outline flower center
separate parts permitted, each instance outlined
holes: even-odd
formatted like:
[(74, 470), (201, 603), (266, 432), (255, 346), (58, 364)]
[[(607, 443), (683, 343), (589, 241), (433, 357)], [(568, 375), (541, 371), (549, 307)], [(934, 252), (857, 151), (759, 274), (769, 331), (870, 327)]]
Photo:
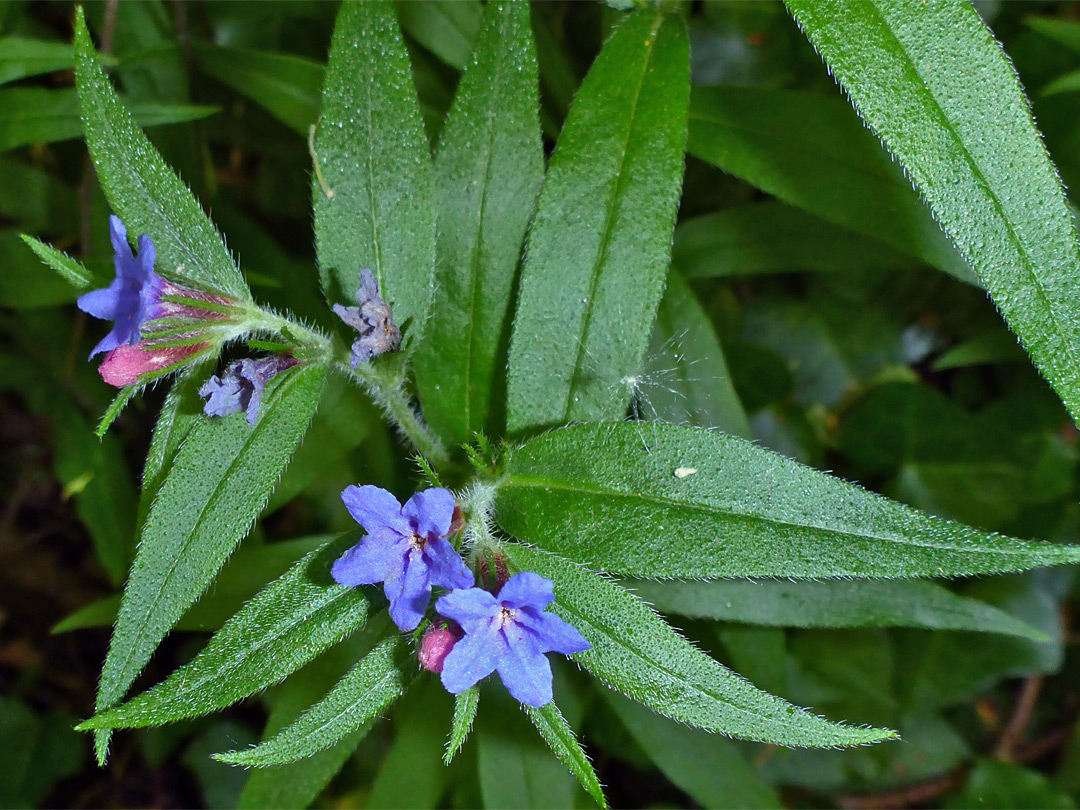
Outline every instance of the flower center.
[(508, 623), (515, 621), (517, 611), (511, 608), (503, 607), (501, 610), (497, 620), (498, 622), (498, 626), (501, 627)]
[(420, 535), (416, 531), (411, 531), (408, 539), (411, 546), (417, 550), (422, 550), (428, 539)]

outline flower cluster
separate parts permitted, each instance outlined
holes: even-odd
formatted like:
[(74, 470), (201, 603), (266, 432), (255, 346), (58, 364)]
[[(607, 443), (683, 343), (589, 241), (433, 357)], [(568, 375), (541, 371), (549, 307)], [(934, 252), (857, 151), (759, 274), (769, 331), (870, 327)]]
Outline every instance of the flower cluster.
[(424, 668), (440, 674), (443, 685), (450, 693), (459, 694), (496, 670), (515, 699), (538, 708), (552, 699), (552, 674), (545, 653), (556, 652), (569, 655), (591, 647), (576, 629), (546, 609), (555, 598), (552, 582), (528, 571), (510, 577), (495, 594), (473, 585), (476, 579), (448, 538), (457, 531), (454, 498), (447, 489), (434, 488), (415, 493), (403, 507), (387, 490), (370, 486), (348, 486), (341, 496), (351, 515), (368, 534), (334, 563), (331, 576), (340, 584), (348, 586), (383, 583), (393, 621), (403, 630), (410, 631), (418, 627), (430, 603), (433, 585), (451, 591), (437, 600), (435, 610), (446, 619), (430, 627), (420, 644), (419, 659)]

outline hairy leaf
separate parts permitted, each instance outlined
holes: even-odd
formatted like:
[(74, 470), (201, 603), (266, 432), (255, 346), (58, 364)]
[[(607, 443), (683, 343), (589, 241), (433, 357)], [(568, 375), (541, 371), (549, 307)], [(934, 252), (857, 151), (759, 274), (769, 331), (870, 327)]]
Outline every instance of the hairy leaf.
[(581, 87), (563, 129), (542, 188), (529, 236), (509, 357), (507, 408), (510, 433), (576, 420), (590, 421), (622, 416), (630, 399), (622, 380), (639, 372), (668, 269), (672, 232), (682, 179), (689, 77), (687, 36), (684, 23), (677, 16), (665, 17), (656, 10), (642, 10), (627, 18), (605, 45)]
[(539, 709), (522, 703), (522, 708), (552, 751), (580, 782), (582, 786), (596, 802), (599, 807), (606, 808), (607, 804), (601, 785), (586, 754), (556, 704), (552, 701)]
[(991, 573), (1080, 561), (1080, 547), (1026, 541), (990, 534), (927, 515), (737, 438), (692, 427), (647, 423), (615, 423), (564, 428), (533, 439), (513, 453), (497, 499), (497, 520), (512, 535), (583, 563), (630, 576), (656, 578), (704, 578), (756, 576), (893, 578)]
[(426, 419), (450, 446), (463, 444), (478, 430), (490, 431), (492, 405), (502, 387), (492, 388), (505, 362), (512, 292), (522, 244), (545, 168), (538, 121), (538, 78), (527, 2), (488, 3), (472, 66), (466, 69), (441, 139), (436, 161), (437, 247), (436, 295), (423, 345), (416, 355), (417, 382)]
[(936, 3), (913, 15), (908, 4), (891, 0), (809, 2), (790, 0), (788, 6), (862, 116), (898, 160), (928, 202), (940, 224), (981, 279), (1001, 313), (1076, 420), (1080, 415), (1080, 287), (1076, 282), (1080, 259), (1075, 226), (1059, 179), (1032, 118), (1030, 107), (1010, 60), (971, 4), (958, 0)]
[(89, 286), (93, 278), (93, 274), (83, 266), (81, 262), (29, 235), (22, 234), (21, 238), (46, 265), (50, 267), (76, 288), (81, 289)]
[(445, 764), (449, 765), (460, 750), (473, 726), (476, 715), (479, 699), (479, 686), (474, 686), (455, 696), (455, 701), (451, 732), (450, 736), (447, 742), (443, 759)]

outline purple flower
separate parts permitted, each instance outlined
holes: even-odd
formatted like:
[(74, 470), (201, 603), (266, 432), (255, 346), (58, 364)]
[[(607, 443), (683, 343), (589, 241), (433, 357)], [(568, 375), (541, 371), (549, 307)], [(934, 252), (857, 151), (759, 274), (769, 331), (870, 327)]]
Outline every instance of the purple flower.
[(138, 238), (139, 256), (134, 256), (127, 240), (126, 228), (119, 218), (114, 215), (110, 217), (110, 234), (113, 247), (116, 277), (108, 287), (92, 291), (81, 296), (77, 303), (80, 309), (97, 318), (114, 321), (113, 329), (93, 348), (89, 358), (124, 344), (134, 345), (140, 338), (140, 329), (145, 322), (159, 316), (159, 308), (164, 282), (154, 271), (155, 247), (149, 236), (143, 235)]
[(342, 499), (353, 518), (365, 528), (367, 535), (333, 564), (332, 575), (336, 582), (345, 586), (384, 583), (384, 592), (390, 603), (390, 616), (400, 629), (410, 631), (418, 626), (429, 604), (432, 586), (451, 588), (470, 588), (474, 582), (473, 575), (447, 538), (456, 508), (453, 496), (447, 489), (433, 488), (415, 493), (403, 508), (392, 494), (377, 486), (348, 486), (342, 494)]
[(512, 696), (521, 702), (539, 708), (552, 700), (552, 674), (545, 652), (557, 652), (567, 655), (589, 649), (590, 645), (575, 628), (545, 609), (554, 599), (553, 582), (531, 572), (524, 572), (511, 577), (502, 587), (497, 597), (479, 588), (456, 590), (438, 600), (435, 610), (443, 616), (458, 622), (466, 634), (444, 658), (441, 679), (446, 689), (453, 694), (462, 692), (496, 670)]
[(358, 331), (361, 335), (352, 345), (351, 365), (355, 369), (361, 364), (382, 353), (399, 350), (401, 341), (401, 332), (393, 321), (390, 306), (379, 295), (379, 287), (370, 269), (363, 269), (361, 273), (361, 285), (356, 294), (356, 298), (359, 305), (355, 307), (333, 306), (333, 310), (344, 322)]
[(206, 398), (204, 413), (209, 416), (225, 416), (244, 411), (249, 424), (254, 425), (265, 387), (270, 380), (279, 373), (297, 364), (297, 360), (284, 354), (258, 359), (245, 358), (230, 364), (222, 375), (213, 375), (199, 390), (199, 396)]

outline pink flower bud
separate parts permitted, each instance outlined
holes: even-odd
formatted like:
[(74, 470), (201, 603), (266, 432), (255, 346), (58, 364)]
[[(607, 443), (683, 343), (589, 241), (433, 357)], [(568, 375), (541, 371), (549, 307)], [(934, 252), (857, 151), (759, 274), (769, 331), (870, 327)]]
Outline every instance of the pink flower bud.
[(116, 387), (121, 387), (135, 383), (144, 375), (182, 362), (207, 349), (207, 343), (199, 343), (185, 346), (155, 347), (153, 343), (142, 341), (134, 345), (124, 344), (112, 349), (98, 369), (105, 382)]
[(441, 622), (430, 627), (425, 633), (421, 642), (418, 658), (422, 668), (435, 673), (441, 673), (443, 669), (443, 662), (459, 639), (465, 634), (456, 622), (445, 623)]

